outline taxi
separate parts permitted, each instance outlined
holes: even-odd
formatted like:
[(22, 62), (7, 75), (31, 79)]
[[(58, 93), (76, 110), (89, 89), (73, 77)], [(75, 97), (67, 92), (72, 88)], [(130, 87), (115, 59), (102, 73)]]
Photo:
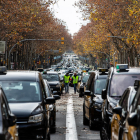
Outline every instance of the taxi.
[(85, 85), (88, 80), (88, 79), (90, 75), (87, 73), (83, 76), (82, 77), (81, 81), (78, 82), (77, 87), (77, 92), (79, 93), (79, 97), (82, 97), (83, 96), (84, 88)]
[(139, 68), (130, 68), (129, 69), (128, 64), (118, 64), (117, 63), (116, 68), (111, 67), (109, 70), (107, 79), (107, 83), (105, 89), (102, 90), (102, 97), (103, 101), (102, 108), (102, 126), (100, 130), (100, 134), (101, 140), (107, 140), (111, 138), (111, 124), (113, 113), (113, 109), (117, 104), (122, 96), (124, 92), (129, 86), (133, 86), (135, 81), (140, 79), (140, 72)]
[(124, 131), (122, 135), (122, 140), (139, 140), (140, 138), (140, 116), (139, 118), (140, 114), (140, 81), (136, 80), (138, 81), (136, 81), (134, 86), (137, 91), (136, 95), (134, 99), (130, 108), (130, 110), (128, 115), (126, 119), (126, 122), (124, 127)]
[(114, 113), (112, 118), (111, 125), (111, 140), (122, 140), (122, 135), (124, 131), (126, 120), (127, 117), (130, 110), (130, 107), (133, 101), (137, 91), (136, 90), (134, 87), (135, 86), (131, 86), (127, 88), (124, 92), (116, 107), (113, 109), (113, 113)]
[[(12, 122), (8, 121), (13, 125), (10, 126), (12, 126), (16, 123), (18, 126), (18, 135), (19, 139), (50, 139), (50, 123), (49, 119), (48, 110), (46, 110), (46, 105), (55, 103), (55, 98), (53, 97), (47, 97), (45, 92), (45, 88), (43, 83), (43, 79), (40, 72), (34, 71), (10, 71), (6, 72), (2, 72), (0, 75), (0, 84), (2, 87), (6, 97), (12, 113), (16, 116), (17, 120), (17, 122), (14, 118), (14, 123), (11, 119)], [(15, 131), (12, 129), (16, 128), (14, 127), (8, 130), (12, 133), (13, 132)], [(7, 119), (6, 122), (8, 122)]]
[(16, 117), (12, 114), (7, 101), (5, 94), (1, 87), (0, 88), (0, 128), (1, 126), (0, 133), (0, 140), (16, 140), (20, 139), (18, 137), (18, 126), (16, 124)]
[(88, 124), (90, 129), (92, 129), (96, 126), (95, 125), (102, 122), (101, 119), (101, 110), (102, 102), (101, 93), (103, 88), (104, 90), (106, 83), (106, 81), (108, 73), (107, 74), (108, 70), (109, 69), (99, 69), (101, 70), (91, 73), (91, 74), (89, 78), (87, 83), (85, 92), (84, 93), (83, 113), (83, 124), (86, 125)]

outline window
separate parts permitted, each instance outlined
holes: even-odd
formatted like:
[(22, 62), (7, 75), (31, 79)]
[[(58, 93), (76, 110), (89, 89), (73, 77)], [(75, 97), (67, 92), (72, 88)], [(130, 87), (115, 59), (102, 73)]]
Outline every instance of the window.
[(102, 94), (102, 90), (105, 89), (106, 83), (106, 79), (97, 79), (95, 83), (95, 89), (94, 87), (95, 91), (94, 89), (95, 93), (96, 94), (100, 94), (101, 95)]
[(123, 111), (127, 111), (128, 104), (128, 100), (130, 92), (130, 91), (127, 90), (127, 91), (124, 98), (122, 102), (122, 108), (125, 110)]
[(122, 96), (122, 95), (127, 87), (132, 86), (134, 85), (134, 81), (136, 80), (140, 80), (140, 75), (132, 75), (128, 74), (130, 75), (114, 75), (112, 78), (110, 90), (110, 96), (113, 96), (111, 97), (116, 96)]
[(4, 91), (6, 96), (9, 103), (14, 102), (37, 102), (41, 100), (40, 93), (40, 89), (39, 84), (38, 82), (28, 81), (0, 81), (0, 85), (1, 85)]
[(4, 99), (2, 95), (2, 105), (1, 103), (2, 107), (2, 115), (5, 120), (8, 119), (8, 109)]
[(44, 80), (45, 79), (48, 81), (59, 81), (59, 77), (58, 74), (44, 74), (42, 75)]

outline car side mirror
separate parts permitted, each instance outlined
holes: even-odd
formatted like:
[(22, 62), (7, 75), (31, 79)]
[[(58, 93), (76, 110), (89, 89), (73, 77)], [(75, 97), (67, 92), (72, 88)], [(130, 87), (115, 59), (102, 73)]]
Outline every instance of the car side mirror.
[(9, 121), (9, 126), (14, 126), (15, 125), (17, 120), (15, 115), (11, 113), (9, 117), (8, 123)]
[(92, 93), (88, 90), (85, 90), (84, 95), (86, 95), (90, 96), (91, 94)]
[(53, 95), (53, 96), (55, 100), (59, 100), (60, 98), (60, 96), (58, 95)]
[(107, 89), (103, 89), (102, 92), (102, 99), (106, 99), (106, 93), (107, 95), (106, 90)]
[(122, 107), (114, 107), (113, 109), (113, 113), (120, 115), (122, 114)]
[(51, 104), (55, 103), (55, 98), (53, 97), (49, 97), (47, 98), (46, 99), (46, 104)]
[(138, 125), (138, 118), (136, 113), (131, 113), (128, 118), (127, 121), (128, 119), (128, 123), (130, 126), (134, 126), (137, 127)]

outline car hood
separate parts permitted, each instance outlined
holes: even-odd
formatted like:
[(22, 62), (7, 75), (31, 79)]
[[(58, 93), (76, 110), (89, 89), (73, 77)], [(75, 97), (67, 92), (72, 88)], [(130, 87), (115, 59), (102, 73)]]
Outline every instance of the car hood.
[(48, 81), (48, 84), (51, 85), (56, 85), (61, 83), (58, 81)]
[(101, 96), (102, 95), (97, 94), (93, 94), (96, 96), (92, 99), (96, 102), (101, 103), (103, 102), (103, 100)]
[(39, 102), (35, 102), (37, 103), (9, 103), (10, 108), (13, 114), (18, 118), (22, 117), (22, 118), (26, 117), (24, 118), (31, 116), (29, 115), (33, 115), (41, 113), (42, 111), (41, 103)]

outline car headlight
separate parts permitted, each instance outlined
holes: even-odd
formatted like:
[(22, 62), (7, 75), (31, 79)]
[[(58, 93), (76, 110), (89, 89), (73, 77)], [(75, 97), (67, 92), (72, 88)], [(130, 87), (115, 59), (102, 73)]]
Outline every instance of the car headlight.
[(95, 103), (94, 105), (95, 109), (101, 109), (102, 105), (103, 104)]
[(60, 84), (57, 84), (56, 87), (60, 87)]
[(28, 122), (30, 123), (34, 123), (41, 122), (43, 119), (43, 114), (42, 113), (37, 115), (31, 116), (30, 115)]

